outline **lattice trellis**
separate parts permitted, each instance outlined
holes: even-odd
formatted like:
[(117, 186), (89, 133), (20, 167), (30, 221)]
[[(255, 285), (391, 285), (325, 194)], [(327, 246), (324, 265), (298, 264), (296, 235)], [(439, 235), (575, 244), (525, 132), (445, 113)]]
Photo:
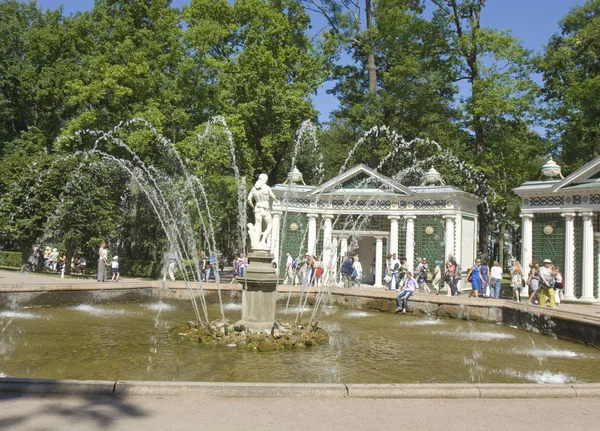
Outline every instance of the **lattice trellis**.
[(600, 269), (600, 265), (598, 259), (599, 254), (600, 250), (600, 244), (598, 241), (594, 241), (594, 275), (593, 277), (594, 295), (596, 298), (600, 297), (600, 289), (598, 286), (599, 273)]
[(338, 188), (349, 189), (380, 189), (383, 185), (380, 181), (371, 176), (364, 173), (361, 173), (351, 178), (338, 186)]
[(405, 257), (406, 255), (406, 222), (404, 218), (400, 218), (398, 221), (398, 257)]
[[(282, 225), (280, 233), (280, 240), (283, 245), (281, 252), (280, 263), (279, 268), (281, 277), (285, 277), (286, 251), (289, 251), (294, 259), (298, 256), (298, 253), (306, 254), (307, 248), (308, 235), (307, 228), (307, 217), (305, 214), (297, 213), (288, 213), (286, 216), (284, 221), (282, 216)], [(297, 230), (292, 230), (292, 227), (297, 227)]]
[(415, 221), (415, 259), (422, 257), (426, 257), (432, 269), (434, 260), (444, 260), (444, 245), (445, 239), (444, 222), (441, 217), (417, 217)]
[(564, 197), (560, 196), (544, 196), (542, 197), (532, 197), (530, 200), (530, 206), (543, 206), (564, 205)]
[[(549, 259), (563, 271), (565, 259), (564, 255), (565, 245), (565, 223), (563, 218), (557, 213), (549, 214), (536, 214), (533, 220), (533, 260), (538, 262), (541, 266), (544, 259)], [(528, 265), (530, 262), (524, 262), (523, 265)]]
[(445, 208), (447, 204), (447, 200), (423, 200), (419, 201), (415, 201), (413, 206), (417, 209), (426, 209)]
[(582, 293), (582, 262), (583, 234), (583, 222), (582, 217), (577, 216), (574, 220), (574, 245), (575, 249), (574, 268), (574, 294), (576, 297), (580, 297)]

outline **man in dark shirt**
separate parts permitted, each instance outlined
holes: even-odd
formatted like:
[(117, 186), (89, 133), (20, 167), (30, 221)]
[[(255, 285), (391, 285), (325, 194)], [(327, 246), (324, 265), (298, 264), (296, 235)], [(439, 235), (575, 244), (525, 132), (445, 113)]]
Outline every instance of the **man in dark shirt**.
[(343, 262), (342, 260), (341, 272), (344, 288), (349, 288), (353, 285), (352, 278), (353, 264), (353, 260), (349, 256), (345, 256)]

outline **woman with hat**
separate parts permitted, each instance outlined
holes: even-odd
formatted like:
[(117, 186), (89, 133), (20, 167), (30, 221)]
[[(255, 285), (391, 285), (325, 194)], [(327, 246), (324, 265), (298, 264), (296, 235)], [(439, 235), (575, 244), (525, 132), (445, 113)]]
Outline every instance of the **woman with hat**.
[(552, 263), (550, 259), (544, 259), (544, 266), (540, 270), (540, 289), (539, 287), (540, 295), (540, 306), (545, 307), (548, 295), (550, 299), (550, 308), (556, 308), (555, 294), (554, 289), (554, 272), (552, 267)]

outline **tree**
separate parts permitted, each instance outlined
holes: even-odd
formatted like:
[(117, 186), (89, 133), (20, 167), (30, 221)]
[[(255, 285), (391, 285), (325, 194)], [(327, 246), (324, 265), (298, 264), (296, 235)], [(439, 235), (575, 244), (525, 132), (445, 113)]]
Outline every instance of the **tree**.
[(66, 118), (73, 114), (73, 108), (68, 102), (68, 93), (66, 84), (76, 73), (76, 53), (72, 30), (73, 20), (62, 16), (61, 10), (42, 12), (34, 2), (26, 3), (14, 0), (0, 1), (0, 154), (8, 144), (33, 127), (44, 136), (43, 148), (48, 149), (51, 145), (53, 139), (64, 124)]
[[(503, 140), (494, 140), (501, 135), (493, 132), (508, 122), (516, 125), (517, 130), (527, 129), (534, 124), (535, 104), (539, 89), (532, 80), (533, 64), (530, 53), (521, 46), (520, 42), (507, 31), (500, 31), (482, 26), (480, 20), (486, 0), (431, 0), (439, 8), (435, 13), (438, 18), (446, 21), (448, 28), (452, 29), (451, 49), (454, 56), (460, 60), (457, 80), (467, 80), (469, 93), (464, 103), (464, 111), (463, 126), (473, 137), (464, 152), (474, 164), (486, 167), (486, 152), (495, 155), (502, 154)], [(479, 251), (483, 256), (488, 256), (488, 227), (491, 220), (489, 216), (502, 217), (507, 213), (505, 207), (493, 209), (489, 207), (490, 202), (486, 200), (478, 209), (479, 219)], [(490, 169), (502, 168), (514, 163), (519, 159), (527, 161), (520, 153), (513, 153), (505, 159), (496, 156)], [(486, 194), (505, 193), (501, 190), (482, 189), (479, 191)]]
[(324, 58), (313, 46), (305, 33), (310, 23), (310, 19), (301, 4), (292, 0), (240, 0), (231, 5), (224, 0), (195, 0), (184, 10), (183, 15), (187, 24), (186, 37), (188, 50), (196, 64), (196, 69), (211, 85), (201, 88), (212, 96), (211, 109), (214, 114), (224, 114), (236, 138), (238, 159), (242, 165), (241, 170), (253, 176), (259, 172), (267, 173), (271, 182), (281, 179), (287, 172), (296, 130), (305, 119), (317, 117), (311, 97), (323, 80)]
[(539, 63), (539, 69), (542, 73), (544, 82), (543, 94), (547, 103), (545, 111), (548, 122), (547, 126), (553, 141), (552, 151), (559, 156), (565, 170), (574, 170), (600, 153), (600, 126), (598, 122), (600, 115), (600, 101), (597, 96), (600, 92), (600, 0), (590, 0), (582, 6), (575, 7), (560, 23), (560, 33), (552, 36)]

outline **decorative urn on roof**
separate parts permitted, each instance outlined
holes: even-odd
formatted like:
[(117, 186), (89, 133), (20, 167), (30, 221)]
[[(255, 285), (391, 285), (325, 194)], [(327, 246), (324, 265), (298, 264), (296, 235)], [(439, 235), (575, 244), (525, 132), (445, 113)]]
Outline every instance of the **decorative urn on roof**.
[(564, 178), (561, 173), (561, 167), (554, 161), (553, 161), (551, 157), (541, 168), (541, 177), (545, 177), (550, 179), (559, 176), (560, 178)]
[(288, 181), (292, 184), (302, 182), (302, 184), (305, 184), (303, 180), (303, 174), (296, 168), (298, 167), (294, 167), (287, 175), (287, 178), (285, 182), (286, 184)]
[(444, 185), (444, 182), (440, 174), (433, 166), (429, 171), (424, 174), (424, 185), (439, 183), (443, 185)]

